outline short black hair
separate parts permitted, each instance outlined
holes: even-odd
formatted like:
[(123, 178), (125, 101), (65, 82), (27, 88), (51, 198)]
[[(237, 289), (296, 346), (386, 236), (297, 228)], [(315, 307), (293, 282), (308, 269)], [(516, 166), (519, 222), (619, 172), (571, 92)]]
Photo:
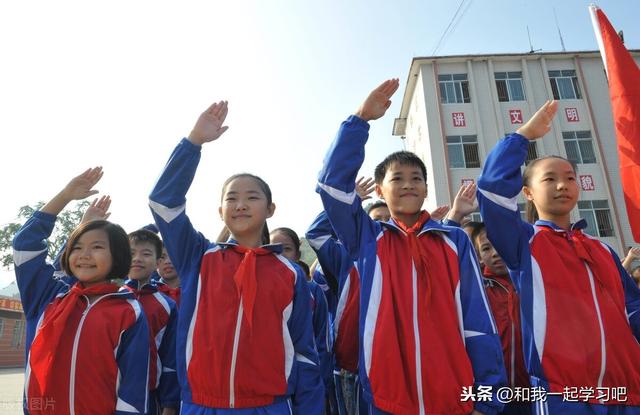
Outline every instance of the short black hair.
[(70, 235), (61, 260), (61, 265), (64, 272), (68, 275), (73, 276), (69, 263), (69, 257), (79, 238), (84, 234), (90, 231), (100, 229), (104, 230), (107, 234), (112, 260), (112, 266), (108, 277), (111, 279), (123, 279), (128, 275), (131, 265), (131, 250), (128, 236), (122, 227), (109, 221), (101, 220), (96, 220), (85, 223), (76, 228)]
[(382, 207), (388, 207), (386, 202), (383, 200), (378, 200), (369, 204), (365, 207), (365, 211), (368, 215), (372, 210)]
[(414, 153), (407, 151), (398, 151), (389, 155), (380, 163), (376, 167), (374, 173), (374, 179), (376, 184), (380, 185), (382, 183), (387, 171), (393, 163), (398, 163), (404, 165), (419, 167), (421, 170), (426, 183), (427, 175), (426, 167), (422, 160)]
[[(482, 222), (468, 222), (465, 226), (465, 227), (469, 226), (472, 230), (471, 233), (470, 238), (476, 250), (479, 250), (479, 247), (477, 243), (477, 240), (479, 236), (482, 232), (486, 232), (486, 227), (484, 223)], [(469, 224), (473, 224), (474, 225), (469, 225)]]
[(149, 243), (153, 245), (156, 253), (156, 258), (160, 258), (162, 256), (163, 244), (161, 240), (158, 235), (148, 230), (144, 229), (140, 229), (130, 233), (128, 236), (130, 242), (135, 244), (140, 243)]

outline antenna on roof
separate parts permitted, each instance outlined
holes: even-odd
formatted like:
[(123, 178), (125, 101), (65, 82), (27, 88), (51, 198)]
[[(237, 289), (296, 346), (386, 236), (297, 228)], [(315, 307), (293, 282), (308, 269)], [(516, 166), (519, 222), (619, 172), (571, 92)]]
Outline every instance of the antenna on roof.
[(528, 53), (532, 54), (536, 52), (543, 50), (541, 49), (535, 49), (534, 51), (533, 45), (531, 39), (530, 33), (528, 25), (526, 26), (528, 37), (530, 49)]
[(560, 40), (562, 51), (562, 52), (566, 52), (566, 50), (562, 35), (559, 25), (558, 21), (555, 7), (553, 7), (553, 9), (554, 17)]

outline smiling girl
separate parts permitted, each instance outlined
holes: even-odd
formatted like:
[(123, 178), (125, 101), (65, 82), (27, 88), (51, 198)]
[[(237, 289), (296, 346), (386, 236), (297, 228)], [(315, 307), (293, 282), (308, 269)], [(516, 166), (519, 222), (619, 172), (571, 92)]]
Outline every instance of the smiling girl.
[(31, 414), (67, 413), (72, 414), (122, 414), (145, 413), (147, 409), (147, 385), (149, 350), (149, 336), (147, 324), (140, 306), (131, 293), (118, 292), (119, 287), (112, 280), (124, 278), (129, 270), (131, 257), (127, 235), (120, 226), (103, 220), (92, 221), (82, 225), (72, 232), (62, 257), (62, 268), (74, 283), (72, 286), (53, 278), (54, 267), (47, 262), (47, 240), (53, 231), (56, 217), (70, 201), (83, 199), (97, 192), (93, 187), (102, 176), (102, 169), (98, 167), (86, 171), (69, 182), (64, 189), (30, 218), (16, 235), (13, 242), (16, 277), (27, 322), (25, 389), (25, 412)]
[[(640, 292), (624, 269), (613, 249), (585, 232), (586, 221), (571, 222), (571, 212), (577, 204), (579, 193), (575, 167), (566, 159), (555, 155), (533, 160), (522, 173), (520, 169), (526, 158), (528, 142), (547, 134), (557, 109), (557, 102), (549, 101), (519, 130), (498, 143), (489, 155), (478, 183), (480, 208), (487, 228), (487, 236), (508, 267), (520, 295), (524, 354), (532, 386), (542, 388), (550, 393), (545, 401), (534, 402), (537, 414), (640, 414), (640, 370), (636, 362), (640, 361), (640, 312)], [(516, 202), (521, 190), (528, 201), (534, 224), (521, 221)], [(567, 400), (564, 392), (580, 391), (581, 400)]]
[(276, 211), (269, 186), (258, 176), (244, 173), (231, 176), (223, 185), (219, 214), (231, 237), (225, 242), (213, 243), (195, 230), (185, 212), (186, 195), (197, 169), (202, 145), (220, 137), (228, 128), (222, 126), (227, 114), (227, 102), (220, 102), (212, 105), (201, 115), (188, 138), (181, 141), (175, 149), (150, 196), (150, 206), (168, 252), (181, 279), (182, 289), (177, 341), (178, 373), (182, 390), (182, 414), (216, 415), (223, 414), (285, 414), (296, 413), (313, 415), (322, 413), (324, 391), (321, 383), (311, 321), (310, 293), (303, 271), (280, 254), (280, 246), (268, 245), (266, 221)]

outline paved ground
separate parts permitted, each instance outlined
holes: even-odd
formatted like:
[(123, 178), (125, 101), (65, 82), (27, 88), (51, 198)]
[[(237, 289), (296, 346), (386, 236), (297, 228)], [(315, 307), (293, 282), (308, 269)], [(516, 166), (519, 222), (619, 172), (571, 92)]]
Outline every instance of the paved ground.
[(18, 415), (23, 414), (22, 409), (22, 396), (24, 373), (24, 368), (19, 368), (17, 369), (0, 369), (0, 414), (5, 415)]

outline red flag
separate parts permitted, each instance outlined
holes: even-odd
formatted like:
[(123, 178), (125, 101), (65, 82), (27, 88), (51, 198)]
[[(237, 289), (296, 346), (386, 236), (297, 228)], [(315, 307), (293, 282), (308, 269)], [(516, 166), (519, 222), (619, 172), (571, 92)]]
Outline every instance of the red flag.
[(640, 243), (640, 70), (632, 57), (625, 47), (604, 13), (594, 5), (589, 7), (594, 29), (608, 78), (611, 103), (617, 139), (621, 179), (629, 221), (635, 241)]

